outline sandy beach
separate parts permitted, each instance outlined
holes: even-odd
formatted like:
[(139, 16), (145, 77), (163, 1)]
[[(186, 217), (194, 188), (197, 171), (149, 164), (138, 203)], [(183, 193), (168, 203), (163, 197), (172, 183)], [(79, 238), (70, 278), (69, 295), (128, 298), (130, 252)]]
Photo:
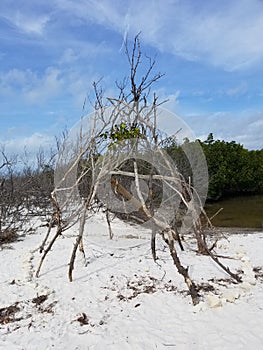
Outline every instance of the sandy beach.
[(197, 305), (193, 306), (182, 277), (177, 273), (167, 250), (162, 241), (158, 239), (157, 264), (152, 261), (150, 246), (150, 236), (146, 229), (135, 228), (118, 220), (113, 221), (114, 238), (109, 240), (105, 218), (100, 213), (89, 220), (84, 241), (86, 256), (78, 254), (72, 284), (68, 281), (67, 270), (71, 252), (77, 231), (76, 225), (62, 235), (44, 262), (39, 279), (34, 276), (41, 255), (38, 250), (46, 231), (37, 218), (34, 224), (36, 232), (28, 234), (19, 241), (0, 251), (1, 272), (0, 277), (0, 348), (9, 350), (62, 349), (74, 350), (99, 349), (219, 349), (261, 349), (263, 342), (262, 328), (263, 292), (263, 259), (262, 254), (263, 232), (259, 230), (226, 228), (216, 229), (214, 235), (223, 232), (224, 236), (217, 242), (216, 253), (223, 256), (222, 260), (231, 270), (242, 272), (243, 283), (236, 283), (207, 256), (202, 256), (191, 250), (191, 237), (185, 239), (185, 251), (178, 251), (183, 264), (189, 267), (189, 275), (200, 287), (201, 302)]

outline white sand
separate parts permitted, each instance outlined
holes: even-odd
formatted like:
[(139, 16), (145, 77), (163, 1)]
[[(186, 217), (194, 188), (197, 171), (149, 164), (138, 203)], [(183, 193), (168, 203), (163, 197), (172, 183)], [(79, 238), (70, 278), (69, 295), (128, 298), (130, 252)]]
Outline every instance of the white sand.
[[(67, 269), (77, 227), (65, 233), (65, 237), (59, 239), (45, 261), (38, 279), (33, 276), (40, 258), (38, 248), (46, 232), (45, 228), (39, 227), (36, 234), (28, 235), (21, 241), (13, 244), (12, 248), (0, 251), (1, 272), (0, 277), (0, 309), (16, 303), (21, 310), (14, 315), (22, 320), (0, 324), (0, 349), (11, 350), (39, 350), (54, 349), (58, 350), (115, 349), (196, 349), (209, 350), (262, 349), (263, 343), (263, 281), (261, 277), (256, 279), (252, 267), (263, 266), (263, 233), (230, 235), (228, 240), (221, 239), (218, 245), (217, 253), (236, 258), (221, 260), (234, 271), (240, 269), (244, 270), (244, 283), (235, 285), (224, 280), (230, 277), (223, 271), (208, 257), (196, 255), (193, 251), (178, 252), (184, 265), (188, 266), (191, 277), (198, 283), (206, 283), (210, 278), (222, 279), (209, 285), (216, 287), (216, 292), (201, 292), (204, 301), (194, 307), (189, 296), (185, 293), (186, 287), (182, 277), (178, 275), (167, 250), (161, 240), (158, 243), (158, 264), (154, 263), (151, 257), (149, 233), (138, 228), (130, 227), (116, 220), (114, 227), (115, 237), (110, 242), (103, 218), (99, 215), (90, 221), (86, 229), (90, 233), (85, 236), (86, 260), (78, 253), (73, 282), (68, 282)], [(34, 297), (48, 294), (47, 300), (38, 306), (31, 301)], [(86, 315), (87, 324), (82, 325), (77, 319)], [(138, 238), (126, 238), (130, 234)]]

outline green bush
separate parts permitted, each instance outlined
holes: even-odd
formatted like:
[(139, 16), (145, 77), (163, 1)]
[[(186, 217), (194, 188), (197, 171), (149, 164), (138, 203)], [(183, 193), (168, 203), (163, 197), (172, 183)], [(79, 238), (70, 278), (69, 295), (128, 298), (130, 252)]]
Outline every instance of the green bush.
[(228, 142), (221, 140), (214, 140), (213, 134), (209, 134), (208, 138), (204, 142), (200, 142), (207, 160), (209, 176), (209, 192), (208, 194), (211, 199), (217, 199), (223, 196), (250, 193), (259, 193), (263, 192), (263, 150), (254, 150), (250, 151), (234, 141)]

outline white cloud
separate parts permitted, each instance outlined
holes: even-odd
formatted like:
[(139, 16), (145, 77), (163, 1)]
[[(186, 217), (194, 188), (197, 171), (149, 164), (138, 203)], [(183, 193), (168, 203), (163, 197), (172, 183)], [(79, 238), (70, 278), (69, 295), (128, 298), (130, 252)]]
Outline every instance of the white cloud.
[(115, 1), (114, 4), (110, 1), (95, 1), (93, 0), (89, 1), (81, 0), (77, 1), (71, 0), (54, 0), (54, 2), (59, 9), (71, 15), (71, 19), (75, 17), (80, 19), (83, 21), (88, 22), (92, 21), (96, 23), (105, 25), (112, 28), (113, 24), (115, 28), (121, 29), (125, 21), (125, 16), (129, 7), (126, 2), (125, 4), (121, 1)]
[(20, 11), (16, 11), (14, 15), (10, 18), (13, 23), (17, 26), (17, 28), (24, 32), (28, 34), (35, 34), (39, 35), (43, 34), (43, 32), (49, 20), (49, 16), (45, 15), (39, 16), (34, 16), (25, 14)]
[(12, 69), (7, 72), (3, 73), (3, 71), (0, 75), (0, 90), (2, 95), (7, 95), (13, 93), (11, 92), (17, 88), (20, 89), (24, 87), (26, 83), (30, 78), (27, 76), (30, 74), (29, 71), (23, 71), (16, 69)]
[(72, 48), (68, 48), (66, 49), (65, 49), (59, 62), (61, 64), (69, 64), (74, 62), (80, 57), (76, 53)]
[(160, 89), (156, 91), (156, 94), (158, 97), (159, 102), (166, 101), (162, 106), (168, 110), (173, 111), (177, 110), (180, 98), (180, 90), (176, 90), (175, 93), (171, 94), (167, 94), (165, 93), (165, 89)]
[(32, 160), (41, 148), (45, 151), (50, 151), (52, 147), (54, 148), (55, 141), (53, 136), (37, 132), (28, 136), (20, 137), (10, 138), (1, 143), (0, 147), (3, 148), (6, 154), (13, 155), (23, 156), (28, 153), (28, 160)]
[(263, 29), (263, 3), (258, 0), (242, 0), (203, 2), (198, 2), (191, 0), (164, 1), (159, 0), (153, 1), (130, 1), (128, 5), (120, 0), (114, 2), (107, 0), (85, 2), (87, 1), (57, 0), (57, 5), (64, 10), (85, 21), (93, 21), (111, 28), (123, 34), (129, 27), (131, 36), (141, 30), (144, 40), (161, 50), (181, 56), (189, 60), (203, 61), (228, 70), (244, 69), (262, 61), (263, 57), (262, 35)]
[(31, 103), (35, 104), (36, 103), (42, 102), (55, 97), (63, 90), (63, 86), (64, 84), (63, 79), (60, 75), (60, 70), (52, 67), (48, 67), (45, 72), (44, 75), (36, 80), (35, 84), (25, 91), (24, 95), (26, 100)]
[[(29, 69), (21, 70), (15, 68), (5, 72), (0, 72), (0, 91), (3, 96), (10, 98), (14, 98), (18, 101), (25, 101), (31, 103), (43, 102), (44, 99), (48, 97), (47, 92), (50, 94), (51, 90), (48, 89), (52, 87), (47, 85), (48, 80), (45, 73), (43, 77), (38, 76), (37, 73)], [(38, 101), (35, 99), (38, 97)]]
[[(12, 23), (24, 33), (43, 35), (46, 28), (50, 30), (48, 38), (54, 44), (56, 40), (58, 46), (70, 40), (61, 34), (60, 28), (68, 24), (73, 26), (79, 23), (91, 25), (94, 23), (116, 31), (125, 37), (128, 32), (130, 38), (140, 31), (145, 42), (162, 51), (177, 55), (189, 60), (204, 62), (229, 70), (242, 70), (261, 63), (263, 59), (262, 33), (263, 29), (263, 2), (258, 0), (234, 0), (230, 1), (224, 0), (205, 1), (185, 0), (166, 0), (138, 1), (110, 0), (91, 1), (81, 0), (54, 0), (53, 2), (45, 5), (45, 10), (40, 11), (46, 2), (40, 0), (37, 7), (32, 5), (30, 1), (26, 1), (27, 7), (23, 10), (22, 3), (16, 7), (10, 8), (6, 5), (1, 6), (2, 16)], [(76, 57), (76, 52), (73, 46), (64, 52), (64, 59), (68, 62)], [(59, 23), (58, 31), (54, 31)], [(50, 33), (57, 34), (54, 38)]]
[[(12, 69), (6, 72), (0, 72), (0, 94), (8, 100), (15, 98), (16, 101), (25, 103), (29, 105), (35, 105), (42, 106), (48, 102), (59, 100), (60, 97), (66, 105), (69, 102), (81, 107), (89, 89), (91, 89), (91, 83), (94, 81), (98, 81), (100, 77), (96, 72), (91, 73), (87, 66), (87, 71), (83, 73), (81, 70), (77, 70), (66, 67), (57, 68), (50, 66), (45, 69), (42, 73), (28, 69), (26, 70)], [(69, 99), (70, 97), (71, 101), (64, 99)]]
[(50, 15), (46, 13), (45, 14), (41, 13), (38, 9), (31, 6), (26, 6), (29, 4), (16, 4), (16, 6), (12, 7), (12, 4), (4, 4), (4, 3), (0, 5), (1, 14), (0, 16), (17, 28), (17, 30), (27, 34), (42, 35), (50, 19)]
[(166, 6), (162, 11), (158, 12), (159, 18), (158, 20), (159, 26), (158, 30), (150, 30), (154, 25), (154, 21), (152, 21), (152, 16), (141, 8), (141, 22), (144, 27), (143, 16), (146, 23), (143, 37), (147, 38), (161, 49), (172, 52), (189, 60), (203, 61), (230, 70), (246, 68), (263, 60), (263, 47), (261, 39), (261, 34), (263, 30), (263, 4), (256, 0), (235, 0), (230, 2), (214, 2), (214, 5), (204, 2), (204, 4), (187, 1), (178, 1), (172, 5)]
[(249, 112), (238, 114), (231, 112), (218, 112), (211, 114), (193, 114), (185, 117), (185, 121), (189, 124), (197, 137), (203, 140), (207, 138), (208, 134), (212, 132), (215, 139), (222, 139), (228, 141), (235, 141), (244, 145), (244, 147), (251, 149), (263, 149), (263, 113)]
[(36, 73), (30, 70), (24, 70), (12, 69), (9, 71), (4, 73), (0, 73), (0, 89), (1, 93), (7, 95), (20, 96), (24, 100), (29, 103), (36, 104), (41, 103), (45, 101), (58, 95), (63, 89), (63, 80), (60, 70), (53, 67), (48, 67), (42, 75)]
[(0, 78), (1, 86), (23, 86), (27, 81), (32, 79), (33, 75), (31, 71), (29, 70), (22, 71), (15, 68), (3, 73), (1, 73)]

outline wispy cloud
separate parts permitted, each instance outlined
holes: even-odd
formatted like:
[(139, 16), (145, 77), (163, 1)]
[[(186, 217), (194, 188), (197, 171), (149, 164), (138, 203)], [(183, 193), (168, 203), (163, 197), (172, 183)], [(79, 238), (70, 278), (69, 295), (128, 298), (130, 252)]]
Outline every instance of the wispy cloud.
[(113, 7), (111, 1), (105, 0), (98, 2), (92, 1), (88, 2), (82, 1), (74, 2), (70, 0), (56, 0), (56, 4), (62, 9), (69, 12), (85, 21), (93, 21), (113, 29), (124, 34), (129, 26), (131, 36), (141, 30), (143, 37), (147, 42), (161, 50), (181, 56), (188, 60), (203, 61), (228, 70), (244, 69), (260, 62), (263, 58), (262, 34), (263, 30), (263, 2), (256, 0), (212, 1), (195, 2), (187, 0), (183, 1), (170, 1), (164, 2), (160, 0), (145, 2), (130, 1), (128, 5), (121, 0), (115, 1)]
[(114, 27), (122, 30), (125, 23), (125, 16), (127, 13), (127, 9), (131, 6), (127, 6), (127, 2), (119, 1), (120, 0), (115, 1), (113, 6), (112, 1), (96, 1), (92, 0), (90, 1), (80, 0), (77, 2), (73, 0), (54, 0), (54, 2), (58, 8), (66, 13), (71, 14), (71, 16), (78, 18), (85, 22), (92, 22), (110, 27), (114, 26)]
[(229, 96), (239, 96), (245, 94), (247, 92), (248, 88), (246, 83), (243, 82), (238, 85), (238, 86), (231, 88), (226, 91), (226, 94)]
[(229, 70), (243, 70), (261, 63), (263, 59), (262, 33), (263, 29), (263, 2), (259, 0), (234, 0), (230, 1), (222, 0), (196, 2), (191, 0), (166, 1), (156, 0), (146, 2), (115, 0), (113, 5), (111, 0), (91, 1), (55, 0), (44, 7), (45, 11), (39, 11), (44, 5), (43, 1), (38, 2), (37, 6), (26, 0), (26, 7), (23, 12), (21, 5), (17, 10), (15, 6), (8, 9), (7, 5), (1, 15), (25, 33), (43, 35), (46, 29), (47, 38), (53, 41), (52, 37), (56, 34), (58, 47), (61, 40), (67, 40), (60, 35), (61, 26), (68, 26), (73, 27), (80, 24), (99, 25), (112, 30), (126, 37), (127, 33), (132, 36), (142, 30), (142, 38), (148, 43), (162, 51), (171, 53), (191, 61), (200, 61)]
[(44, 13), (41, 8), (41, 0), (38, 4), (38, 6), (34, 6), (25, 0), (22, 7), (18, 0), (15, 4), (9, 2), (8, 4), (6, 0), (2, 0), (0, 6), (0, 19), (2, 18), (19, 31), (20, 31), (26, 34), (42, 35), (50, 19), (51, 11), (49, 14), (48, 12)]
[[(175, 2), (169, 6), (165, 6), (165, 10), (158, 12), (158, 30), (149, 29), (155, 25), (152, 17), (145, 7), (144, 15), (146, 26), (144, 36), (159, 47), (164, 50), (172, 52), (189, 60), (206, 62), (216, 66), (222, 67), (227, 70), (244, 69), (260, 62), (263, 58), (263, 46), (261, 43), (261, 34), (263, 30), (263, 3), (257, 0), (234, 0), (230, 2), (224, 1), (207, 2), (179, 1)], [(139, 11), (143, 11), (142, 7)]]
[(24, 14), (19, 11), (18, 10), (10, 20), (17, 26), (17, 28), (26, 33), (31, 34), (36, 34), (41, 35), (43, 32), (49, 20), (49, 16), (46, 15), (42, 16), (32, 17), (34, 16), (28, 16)]

